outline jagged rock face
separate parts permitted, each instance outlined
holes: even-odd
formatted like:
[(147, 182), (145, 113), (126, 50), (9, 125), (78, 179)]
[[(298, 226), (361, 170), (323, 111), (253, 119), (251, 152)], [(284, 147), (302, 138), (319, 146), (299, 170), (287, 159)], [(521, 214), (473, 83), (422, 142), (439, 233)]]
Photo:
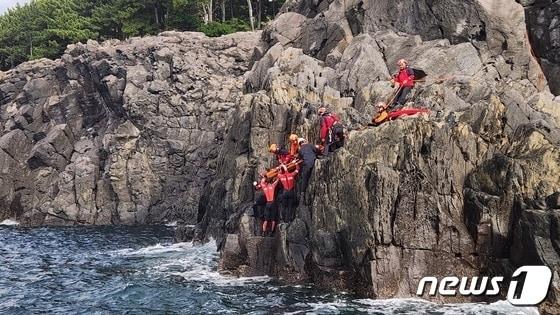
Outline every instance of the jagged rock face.
[(24, 64), (0, 76), (1, 135), (0, 140), (1, 171), (0, 219), (15, 216), (24, 224), (145, 224), (176, 220), (195, 223), (200, 196), (206, 183), (215, 173), (218, 153), (231, 122), (229, 116), (234, 110), (243, 90), (243, 73), (247, 71), (252, 50), (258, 39), (258, 33), (243, 33), (212, 40), (199, 33), (181, 33), (167, 32), (155, 37), (137, 38), (124, 42), (110, 41), (100, 45), (94, 42), (70, 46), (59, 61), (41, 60)]
[(529, 1), (518, 1), (525, 6), (527, 23), (528, 34), (531, 40), (532, 46), (535, 54), (539, 59), (540, 64), (549, 82), (551, 92), (556, 95), (560, 95), (560, 13), (560, 2), (549, 0), (540, 0), (538, 1), (533, 0)]
[[(531, 53), (526, 35), (524, 9), (514, 1), (450, 1), (425, 1), (291, 1), (284, 6), (282, 14), (264, 30), (262, 40), (254, 55), (256, 62), (245, 76), (247, 93), (234, 116), (235, 122), (227, 137), (219, 159), (222, 166), (203, 197), (199, 235), (213, 235), (223, 240), (222, 266), (243, 275), (273, 274), (297, 281), (305, 279), (331, 287), (340, 287), (379, 297), (414, 296), (421, 276), (509, 275), (514, 267), (529, 261), (546, 263), (554, 269), (557, 283), (559, 260), (556, 203), (560, 186), (560, 106), (549, 91), (543, 73)], [(346, 146), (328, 159), (317, 161), (306, 194), (300, 193), (296, 220), (280, 226), (274, 239), (254, 237), (257, 224), (246, 214), (252, 201), (251, 183), (257, 172), (274, 162), (266, 151), (269, 142), (285, 144), (288, 134), (294, 132), (313, 141), (317, 136), (316, 108), (323, 104), (339, 114), (349, 131)], [(414, 66), (428, 71), (428, 79), (414, 88), (414, 105), (431, 109), (429, 116), (398, 120), (374, 129), (361, 129), (375, 111), (371, 104), (388, 99), (392, 91), (387, 80), (399, 58), (407, 58)], [(558, 284), (548, 299), (557, 304)], [(302, 25), (298, 33), (291, 25)]]

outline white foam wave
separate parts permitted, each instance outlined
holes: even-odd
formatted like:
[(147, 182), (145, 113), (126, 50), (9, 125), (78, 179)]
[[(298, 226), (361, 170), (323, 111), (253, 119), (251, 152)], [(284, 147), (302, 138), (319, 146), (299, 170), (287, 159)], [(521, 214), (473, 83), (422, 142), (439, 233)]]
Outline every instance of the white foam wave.
[[(169, 222), (165, 224), (165, 226), (170, 227), (176, 227), (178, 226), (178, 222), (176, 221), (171, 221), (173, 222)], [(188, 227), (194, 227), (194, 225), (185, 225)]]
[(512, 312), (509, 314), (515, 314), (516, 311), (518, 313), (516, 314), (534, 315), (538, 315), (540, 314), (537, 307), (524, 307), (514, 306), (507, 301), (497, 301), (499, 302), (492, 303), (489, 305), (493, 308), (506, 310)]
[(305, 307), (307, 308), (305, 309), (293, 312), (285, 313), (285, 315), (306, 314), (338, 314), (342, 310), (348, 307), (348, 302), (341, 300), (337, 300), (332, 302), (316, 302), (302, 303), (298, 303), (294, 306)]
[(161, 264), (154, 269), (158, 272), (165, 273), (174, 276), (181, 277), (188, 281), (208, 283), (218, 286), (243, 286), (252, 284), (268, 282), (271, 278), (267, 276), (257, 277), (237, 277), (225, 275), (218, 272), (217, 268), (219, 256), (214, 242), (199, 246), (193, 246), (188, 254), (172, 259), (166, 263)]
[(176, 252), (182, 252), (187, 251), (194, 246), (190, 243), (161, 244), (157, 244), (143, 248), (137, 249), (128, 248), (115, 251), (115, 253), (120, 254), (126, 256), (150, 256)]
[(128, 257), (137, 257), (158, 258), (157, 263), (149, 268), (148, 273), (160, 275), (175, 276), (181, 277), (188, 281), (197, 282), (202, 283), (198, 290), (205, 290), (205, 285), (226, 286), (244, 286), (252, 284), (270, 282), (271, 278), (267, 276), (257, 277), (236, 277), (220, 274), (217, 270), (219, 256), (215, 241), (212, 240), (202, 245), (194, 245), (190, 243), (158, 244), (138, 249), (122, 249), (115, 252), (118, 255)]
[[(180, 277), (197, 286), (197, 291), (202, 292), (209, 291), (215, 293), (217, 287), (246, 287), (257, 286), (272, 280), (269, 276), (255, 277), (237, 277), (220, 274), (217, 269), (219, 256), (215, 242), (212, 241), (202, 245), (194, 245), (190, 243), (158, 244), (138, 249), (122, 249), (116, 252), (119, 255), (127, 257), (150, 257), (146, 272), (157, 277)], [(369, 313), (398, 314), (428, 314), (437, 313), (443, 315), (477, 314), (482, 313), (487, 314), (491, 313), (521, 315), (539, 315), (537, 308), (531, 307), (517, 307), (504, 300), (492, 304), (476, 303), (454, 304), (440, 304), (421, 299), (386, 299), (382, 300), (364, 299), (351, 300), (344, 298), (337, 298), (332, 301), (327, 301), (303, 303), (299, 303), (295, 305), (305, 308), (289, 314), (323, 314), (327, 313), (334, 314), (344, 311), (355, 311)]]
[(5, 220), (1, 222), (0, 221), (0, 226), (4, 225), (5, 226), (15, 226), (19, 225), (19, 222), (16, 221), (12, 219), (7, 219)]
[(195, 269), (190, 271), (182, 272), (178, 272), (172, 273), (170, 275), (179, 276), (189, 281), (197, 281), (204, 282), (218, 286), (246, 286), (269, 282), (271, 278), (267, 276), (247, 277), (237, 277), (224, 275), (214, 270), (199, 270)]
[(386, 299), (382, 300), (362, 299), (358, 299), (353, 302), (364, 305), (374, 309), (382, 309), (388, 311), (388, 313), (399, 312), (403, 309), (410, 308), (418, 310), (418, 314), (427, 314), (435, 312), (444, 315), (474, 314), (483, 313), (493, 313), (517, 315), (539, 315), (537, 307), (521, 307), (515, 306), (506, 301), (499, 301), (491, 304), (479, 303), (442, 304), (436, 303), (421, 299)]
[(505, 300), (490, 304), (478, 303), (448, 304), (440, 304), (420, 299), (409, 298), (411, 299), (381, 299), (377, 300), (369, 299), (360, 299), (352, 300), (338, 299), (328, 302), (316, 302), (298, 303), (294, 305), (304, 309), (284, 314), (336, 314), (350, 312), (355, 312), (375, 314), (421, 314), (459, 315), (482, 314), (497, 314), (520, 315), (539, 315), (538, 309), (534, 307), (515, 307)]

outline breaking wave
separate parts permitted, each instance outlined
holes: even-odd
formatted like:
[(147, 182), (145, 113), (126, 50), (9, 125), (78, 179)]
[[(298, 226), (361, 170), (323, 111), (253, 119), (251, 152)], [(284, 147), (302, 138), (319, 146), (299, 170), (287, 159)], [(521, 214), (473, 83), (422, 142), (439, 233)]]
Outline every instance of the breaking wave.
[(507, 302), (488, 304), (455, 304), (443, 305), (415, 299), (374, 300), (357, 298), (350, 294), (319, 290), (309, 285), (290, 286), (268, 277), (238, 278), (221, 274), (217, 270), (219, 256), (214, 241), (200, 246), (189, 243), (173, 243), (173, 227), (58, 228), (24, 229), (0, 226), (0, 253), (0, 310), (2, 314), (56, 313), (67, 314), (95, 313), (100, 314), (128, 313), (173, 314), (213, 314), (217, 313), (236, 314), (415, 314), (435, 314), (448, 315), (474, 314), (503, 315), (510, 314), (529, 315), (538, 314), (537, 309), (513, 307)]
[(12, 219), (7, 219), (5, 220), (4, 220), (0, 222), (0, 226), (18, 226), (19, 224), (20, 223)]

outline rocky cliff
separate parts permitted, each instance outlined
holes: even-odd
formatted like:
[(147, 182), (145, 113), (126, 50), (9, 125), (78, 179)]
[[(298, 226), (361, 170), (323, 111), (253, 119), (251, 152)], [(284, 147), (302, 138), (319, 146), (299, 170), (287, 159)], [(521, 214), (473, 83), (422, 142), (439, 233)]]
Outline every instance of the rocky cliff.
[[(247, 101), (238, 108), (238, 126), (229, 132), (235, 141), (226, 141), (219, 176), (210, 185), (200, 209), (204, 216), (199, 227), (208, 234), (219, 235), (226, 230), (222, 252), (222, 268), (241, 274), (273, 274), (289, 280), (306, 280), (381, 297), (414, 296), (419, 280), (426, 275), (508, 275), (521, 264), (548, 264), (555, 272), (554, 288), (549, 299), (551, 306), (558, 302), (560, 259), (559, 209), (560, 181), (560, 108), (532, 51), (527, 35), (524, 8), (513, 1), (480, 1), (293, 1), (286, 4), (281, 15), (264, 31), (260, 45), (254, 53), (257, 61), (246, 75)], [(275, 239), (255, 237), (253, 218), (243, 214), (250, 206), (250, 183), (255, 177), (255, 171), (272, 163), (265, 147), (272, 142), (284, 143), (290, 131), (315, 140), (317, 119), (314, 113), (321, 103), (340, 114), (349, 130), (347, 145), (331, 157), (316, 163), (309, 190), (300, 194), (296, 220), (281, 225)], [(391, 92), (387, 79), (401, 57), (429, 73), (427, 80), (416, 87), (413, 97), (414, 106), (430, 108), (432, 115), (395, 121), (374, 129), (361, 130), (375, 112), (371, 105), (387, 99)]]
[[(377, 297), (414, 296), (419, 279), (424, 276), (509, 275), (517, 265), (546, 263), (554, 269), (554, 287), (544, 308), (558, 304), (560, 289), (560, 103), (556, 102), (541, 67), (531, 52), (524, 7), (512, 0), (392, 0), (310, 1), (287, 1), (280, 14), (262, 33), (240, 33), (211, 40), (198, 33), (163, 33), (159, 36), (71, 46), (59, 61), (39, 60), (0, 74), (1, 135), (0, 218), (14, 217), (26, 224), (145, 224), (178, 220), (188, 225), (196, 224), (196, 230), (179, 229), (200, 239), (215, 238), (221, 243), (221, 268), (240, 275), (270, 274), (292, 281), (309, 281)], [(295, 221), (281, 225), (274, 238), (255, 237), (253, 217), (246, 215), (253, 201), (252, 183), (259, 171), (272, 164), (272, 158), (266, 151), (269, 143), (284, 143), (292, 131), (313, 141), (317, 133), (316, 109), (323, 104), (339, 114), (348, 130), (346, 146), (327, 159), (317, 161), (308, 190), (300, 195)], [(393, 91), (387, 81), (401, 57), (429, 74), (414, 90), (411, 105), (430, 109), (431, 115), (397, 120), (372, 129), (361, 129), (371, 118), (375, 102), (387, 99)]]
[(560, 2), (549, 0), (518, 0), (525, 8), (528, 33), (533, 49), (534, 54), (538, 59), (544, 73), (547, 76), (551, 92), (556, 95), (560, 95), (560, 13)]
[(230, 115), (236, 108), (242, 94), (244, 83), (242, 76), (248, 69), (252, 50), (258, 40), (258, 34), (243, 33), (212, 40), (199, 33), (181, 33), (167, 32), (156, 37), (134, 38), (125, 42), (109, 41), (102, 44), (91, 42), (70, 46), (59, 61), (40, 60), (24, 64), (6, 73), (0, 73), (1, 134), (0, 143), (1, 178), (0, 195), (0, 221), (8, 217), (16, 217), (24, 225), (61, 224), (151, 224), (177, 220), (191, 224), (196, 223), (199, 199), (206, 184), (216, 173), (219, 152), (232, 122)]

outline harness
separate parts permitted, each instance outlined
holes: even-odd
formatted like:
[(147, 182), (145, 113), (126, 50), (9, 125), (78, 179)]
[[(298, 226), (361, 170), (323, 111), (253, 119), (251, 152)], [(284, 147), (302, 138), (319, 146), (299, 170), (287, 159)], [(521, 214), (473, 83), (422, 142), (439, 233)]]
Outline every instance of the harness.
[(262, 188), (263, 191), (265, 195), (267, 202), (273, 202), (275, 197), (275, 191), (276, 185), (272, 184), (268, 184), (263, 187)]
[(295, 177), (293, 173), (289, 173), (285, 174), (282, 174), (278, 175), (284, 189), (284, 190), (288, 191), (293, 189), (295, 186)]

